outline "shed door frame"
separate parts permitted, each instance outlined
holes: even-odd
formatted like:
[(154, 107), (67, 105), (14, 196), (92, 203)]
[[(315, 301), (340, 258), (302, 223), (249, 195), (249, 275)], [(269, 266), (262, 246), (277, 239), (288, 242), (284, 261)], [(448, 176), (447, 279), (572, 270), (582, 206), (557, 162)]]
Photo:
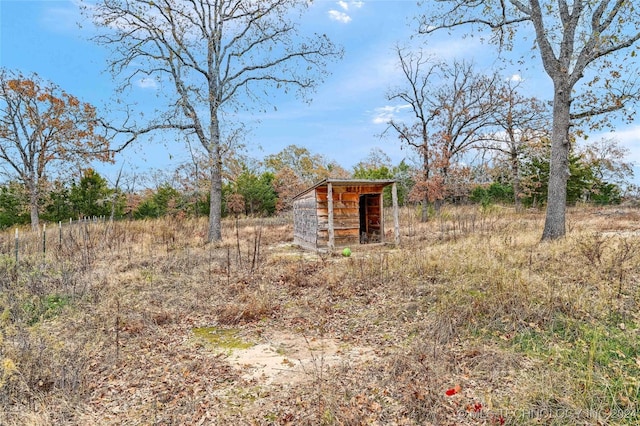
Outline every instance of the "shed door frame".
[(360, 237), (360, 243), (381, 242), (384, 234), (383, 224), (382, 197), (382, 193), (367, 193), (359, 195), (359, 207)]

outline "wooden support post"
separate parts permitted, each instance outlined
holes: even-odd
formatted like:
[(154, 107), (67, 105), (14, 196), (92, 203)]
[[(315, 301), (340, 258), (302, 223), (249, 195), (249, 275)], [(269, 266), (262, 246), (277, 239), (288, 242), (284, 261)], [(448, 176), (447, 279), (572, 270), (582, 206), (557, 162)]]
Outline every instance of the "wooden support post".
[(398, 245), (400, 244), (399, 214), (398, 201), (397, 188), (397, 184), (394, 182), (392, 185), (392, 200), (393, 208), (394, 226), (394, 230), (395, 244)]
[(334, 221), (333, 190), (332, 185), (330, 182), (327, 184), (328, 216), (328, 235), (329, 239), (328, 244), (329, 249), (332, 250), (335, 248)]
[(379, 215), (379, 243), (384, 243), (385, 241), (385, 234), (384, 223), (385, 219), (384, 212), (384, 191), (383, 193), (384, 188), (382, 188), (382, 192), (380, 192), (379, 197), (379, 206), (378, 206), (380, 214)]

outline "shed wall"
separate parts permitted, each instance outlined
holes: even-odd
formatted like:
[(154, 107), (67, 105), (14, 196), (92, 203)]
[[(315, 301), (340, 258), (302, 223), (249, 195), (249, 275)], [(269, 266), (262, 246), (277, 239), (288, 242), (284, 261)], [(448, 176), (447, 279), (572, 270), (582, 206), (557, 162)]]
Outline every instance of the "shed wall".
[(317, 249), (318, 223), (318, 218), (316, 210), (316, 196), (315, 191), (311, 191), (293, 202), (294, 232), (294, 243), (303, 247), (313, 249)]

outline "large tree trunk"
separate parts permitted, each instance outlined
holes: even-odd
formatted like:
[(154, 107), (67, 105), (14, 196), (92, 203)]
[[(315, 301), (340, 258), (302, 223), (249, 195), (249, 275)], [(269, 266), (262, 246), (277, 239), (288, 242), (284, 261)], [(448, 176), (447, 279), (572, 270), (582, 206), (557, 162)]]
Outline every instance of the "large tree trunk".
[(522, 211), (522, 201), (520, 195), (520, 189), (519, 164), (517, 152), (512, 152), (511, 157), (512, 183), (514, 195), (515, 210), (518, 212)]
[(210, 166), (211, 170), (210, 185), (210, 210), (209, 219), (208, 242), (221, 241), (222, 194), (222, 176), (221, 169), (222, 164), (219, 147), (217, 146), (209, 155)]
[(33, 231), (38, 231), (39, 227), (39, 208), (38, 204), (39, 194), (36, 184), (31, 182), (26, 185), (29, 191), (29, 204), (30, 210), (31, 226)]
[[(423, 162), (422, 169), (423, 177), (425, 185), (428, 182), (430, 175), (430, 164), (428, 152), (428, 141), (424, 137), (422, 148)], [(426, 185), (425, 187), (425, 191), (422, 203), (421, 222), (426, 223), (428, 220), (428, 208), (430, 204), (429, 197), (428, 187)]]
[(33, 231), (38, 231), (39, 227), (39, 215), (37, 201), (35, 203), (31, 201), (30, 209), (31, 225)]
[[(220, 143), (221, 136), (219, 119), (218, 118), (218, 103), (213, 101), (210, 105), (209, 140), (205, 147), (208, 153), (209, 165), (211, 170), (210, 181), (210, 204), (209, 225), (207, 243), (216, 242), (222, 240), (221, 231), (222, 203), (222, 155)], [(211, 83), (209, 90), (211, 98), (215, 99), (216, 88), (214, 83)], [(202, 139), (204, 145), (204, 136)]]
[(566, 232), (565, 224), (566, 216), (567, 183), (569, 175), (569, 158), (570, 144), (569, 137), (571, 94), (569, 89), (556, 82), (554, 95), (552, 140), (548, 188), (547, 209), (542, 240), (550, 240), (563, 237)]

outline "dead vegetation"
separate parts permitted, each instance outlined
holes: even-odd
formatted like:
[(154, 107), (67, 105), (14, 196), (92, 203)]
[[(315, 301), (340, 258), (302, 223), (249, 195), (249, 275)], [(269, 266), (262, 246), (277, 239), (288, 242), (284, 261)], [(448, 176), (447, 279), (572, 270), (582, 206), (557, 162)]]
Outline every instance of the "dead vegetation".
[[(292, 228), (283, 220), (236, 220), (225, 223), (223, 243), (204, 245), (205, 222), (197, 220), (130, 222), (63, 227), (62, 238), (50, 237), (43, 255), (39, 236), (24, 241), (16, 264), (11, 233), (0, 235), (0, 328), (0, 425), (226, 425), (365, 425), (637, 424), (640, 420), (640, 359), (639, 346), (640, 213), (632, 209), (572, 209), (569, 215), (569, 236), (559, 242), (539, 243), (542, 213), (470, 208), (447, 209), (436, 219), (421, 225), (409, 211), (402, 212), (402, 247), (371, 245), (352, 247), (352, 257), (304, 252), (292, 246)], [(238, 356), (248, 347), (265, 350), (254, 358)], [(232, 340), (220, 340), (217, 329), (233, 335)]]

